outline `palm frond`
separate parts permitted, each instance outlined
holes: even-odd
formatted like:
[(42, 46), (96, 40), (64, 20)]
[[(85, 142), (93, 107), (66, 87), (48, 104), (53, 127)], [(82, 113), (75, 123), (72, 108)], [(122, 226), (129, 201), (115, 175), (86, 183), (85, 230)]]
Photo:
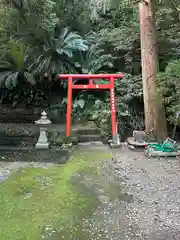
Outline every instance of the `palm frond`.
[(24, 45), (19, 42), (13, 42), (11, 41), (8, 46), (7, 53), (0, 62), (0, 86), (3, 87), (11, 89), (17, 85), (19, 81), (24, 81), (28, 82), (32, 84), (35, 84), (35, 80), (32, 74), (28, 72), (27, 72), (26, 68), (28, 56), (27, 55), (27, 49)]
[(26, 60), (26, 49), (24, 45), (17, 42), (13, 42), (12, 44), (11, 42), (10, 49), (12, 63), (14, 63), (15, 67), (18, 71), (20, 71), (24, 68), (24, 64)]
[(59, 53), (60, 54), (64, 54), (71, 58), (73, 56), (73, 52), (76, 51), (87, 51), (88, 49), (88, 42), (81, 37), (78, 33), (74, 32), (70, 32), (69, 33), (68, 28), (65, 28), (62, 33), (63, 34), (60, 34), (56, 42), (57, 42), (57, 50)]
[(83, 39), (80, 35), (74, 32), (69, 32), (67, 28), (65, 28), (62, 32), (62, 33), (57, 36), (55, 32), (49, 32), (45, 41), (42, 47), (43, 48), (35, 60), (34, 58), (34, 62), (30, 67), (30, 69), (34, 69), (34, 72), (37, 74), (46, 73), (44, 72), (51, 74), (56, 74), (62, 72), (75, 72), (75, 68), (76, 68), (75, 64), (73, 60), (74, 54), (77, 52), (87, 51), (88, 49), (88, 45), (87, 41)]
[(25, 73), (24, 71), (24, 77), (27, 82), (33, 85), (36, 83), (34, 76), (30, 73), (26, 71)]
[(97, 47), (99, 46), (95, 45), (92, 45), (89, 49), (83, 57), (82, 55), (81, 63), (83, 70), (84, 73), (97, 73), (104, 67), (112, 68), (113, 67), (113, 63), (114, 59), (112, 55), (110, 54), (105, 54), (103, 50)]

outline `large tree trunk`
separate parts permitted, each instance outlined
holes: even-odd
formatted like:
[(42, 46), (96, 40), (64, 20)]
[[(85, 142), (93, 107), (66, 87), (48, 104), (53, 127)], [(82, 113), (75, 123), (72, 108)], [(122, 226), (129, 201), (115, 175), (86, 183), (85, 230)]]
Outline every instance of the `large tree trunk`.
[(142, 71), (143, 87), (144, 103), (145, 119), (146, 133), (152, 135), (157, 139), (162, 140), (167, 137), (167, 130), (165, 113), (164, 108), (163, 99), (158, 92), (156, 84), (156, 80), (158, 69), (158, 63), (157, 40), (157, 36), (155, 27), (154, 12), (152, 8), (152, 0), (143, 0), (139, 3), (140, 21), (141, 48), (141, 57)]

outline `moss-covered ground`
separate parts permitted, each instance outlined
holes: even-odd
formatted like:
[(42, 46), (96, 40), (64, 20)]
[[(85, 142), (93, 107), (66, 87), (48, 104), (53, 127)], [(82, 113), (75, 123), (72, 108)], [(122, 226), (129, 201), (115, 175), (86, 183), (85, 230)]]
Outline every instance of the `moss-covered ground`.
[[(98, 167), (100, 163), (110, 157), (109, 153), (98, 150), (90, 151), (87, 149), (83, 148), (74, 150), (70, 159), (65, 165), (55, 165), (48, 168), (23, 168), (10, 175), (7, 180), (0, 184), (0, 240), (39, 240), (46, 237), (44, 231), (48, 229), (48, 225), (57, 229), (61, 229), (61, 235), (64, 231), (64, 236), (56, 235), (56, 237), (50, 239), (69, 239), (67, 230), (72, 226), (76, 226), (78, 221), (79, 221), (85, 216), (91, 215), (95, 206), (96, 208), (97, 201), (93, 196), (82, 194), (78, 189), (72, 185), (70, 180), (73, 174), (81, 172), (88, 172), (88, 174), (98, 174)], [(77, 227), (77, 232), (80, 231)]]

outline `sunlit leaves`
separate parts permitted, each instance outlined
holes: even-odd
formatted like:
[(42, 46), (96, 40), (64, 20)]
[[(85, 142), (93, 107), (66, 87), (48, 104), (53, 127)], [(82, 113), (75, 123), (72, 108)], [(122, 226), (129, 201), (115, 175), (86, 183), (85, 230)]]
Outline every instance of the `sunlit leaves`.
[(19, 42), (9, 42), (9, 47), (5, 56), (5, 60), (2, 59), (0, 62), (0, 70), (1, 68), (0, 77), (0, 87), (12, 88), (16, 86), (19, 80), (20, 81), (25, 80), (31, 84), (35, 84), (35, 80), (32, 74), (28, 72), (27, 67), (27, 60), (28, 62), (27, 53), (27, 49), (24, 45)]

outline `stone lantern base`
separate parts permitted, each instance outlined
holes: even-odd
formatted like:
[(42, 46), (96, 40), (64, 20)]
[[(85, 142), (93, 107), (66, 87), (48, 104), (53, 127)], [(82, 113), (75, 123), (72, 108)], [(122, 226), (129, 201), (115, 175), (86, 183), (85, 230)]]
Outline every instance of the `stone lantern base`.
[(46, 128), (40, 128), (40, 135), (38, 141), (35, 146), (36, 149), (48, 149), (49, 147), (48, 139), (47, 136), (46, 132)]

